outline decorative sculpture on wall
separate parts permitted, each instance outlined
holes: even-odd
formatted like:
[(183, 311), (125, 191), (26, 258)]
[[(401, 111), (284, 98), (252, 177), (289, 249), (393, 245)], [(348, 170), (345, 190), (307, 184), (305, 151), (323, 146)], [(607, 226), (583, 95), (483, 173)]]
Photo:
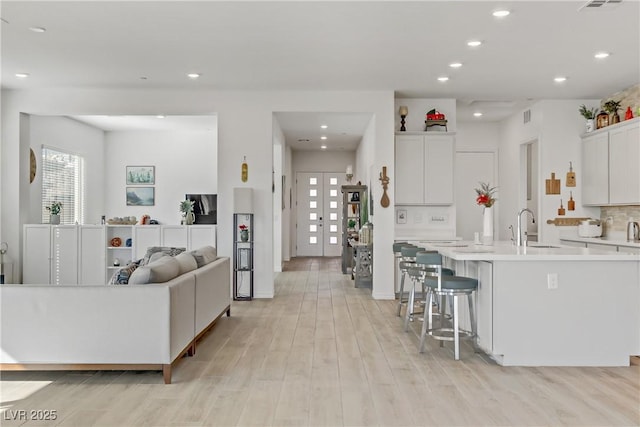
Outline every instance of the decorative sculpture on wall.
[(386, 166), (383, 166), (382, 171), (379, 178), (382, 184), (383, 190), (383, 194), (380, 202), (382, 207), (387, 208), (390, 204), (390, 200), (387, 193), (388, 186), (390, 179), (386, 174), (387, 168)]

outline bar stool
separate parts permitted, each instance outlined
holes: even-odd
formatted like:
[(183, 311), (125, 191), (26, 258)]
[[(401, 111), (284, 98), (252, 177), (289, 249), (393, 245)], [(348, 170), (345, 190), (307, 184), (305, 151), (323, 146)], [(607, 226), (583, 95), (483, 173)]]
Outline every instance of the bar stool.
[[(427, 334), (440, 341), (440, 346), (444, 345), (443, 341), (454, 341), (454, 359), (459, 361), (459, 342), (461, 338), (474, 340), (473, 345), (475, 351), (477, 331), (476, 317), (473, 300), (473, 294), (477, 289), (479, 280), (460, 276), (448, 276), (443, 273), (441, 254), (426, 254), (420, 258), (425, 268), (425, 284), (429, 289), (425, 302), (428, 312), (422, 327), (419, 348), (419, 352), (423, 353), (425, 340)], [(458, 296), (466, 296), (468, 301), (471, 331), (462, 330), (459, 326)], [(433, 300), (438, 297), (442, 297), (442, 303), (440, 307), (440, 327), (433, 328)], [(445, 300), (448, 296), (451, 300), (452, 327), (445, 327), (444, 323), (446, 311), (446, 305)]]
[(415, 256), (417, 252), (424, 250), (424, 248), (420, 248), (414, 245), (410, 244), (406, 244), (401, 246), (400, 250), (401, 254), (401, 259), (399, 263), (399, 270), (401, 275), (398, 301), (397, 316), (401, 316), (402, 305), (407, 303), (403, 296), (404, 290), (405, 276), (408, 275), (409, 269), (414, 266), (415, 262)]
[(393, 242), (394, 265), (394, 292), (398, 289), (399, 271), (399, 264), (401, 260), (401, 252), (400, 250), (403, 245), (408, 245), (408, 242)]
[[(408, 296), (407, 309), (405, 314), (404, 331), (408, 331), (409, 323), (414, 320), (414, 315), (425, 313), (423, 312), (415, 312), (416, 286), (417, 282), (421, 284), (421, 289), (424, 300), (420, 302), (423, 306), (426, 302), (427, 298), (427, 294), (431, 289), (426, 288), (424, 280), (426, 276), (428, 262), (424, 261), (430, 261), (429, 255), (438, 254), (437, 250), (423, 250), (416, 253), (415, 260), (415, 264), (408, 269), (408, 273), (412, 281), (413, 286)], [(442, 274), (450, 276), (454, 276), (454, 271), (447, 268), (442, 268)]]

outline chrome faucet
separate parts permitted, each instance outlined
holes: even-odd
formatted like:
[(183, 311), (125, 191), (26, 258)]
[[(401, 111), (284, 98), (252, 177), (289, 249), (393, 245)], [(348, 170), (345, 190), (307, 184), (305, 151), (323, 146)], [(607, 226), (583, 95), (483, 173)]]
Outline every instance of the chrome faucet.
[[(526, 239), (527, 238), (523, 239), (522, 224), (522, 214), (527, 212), (531, 215), (532, 221), (535, 225), (535, 219), (534, 214), (531, 210), (527, 208), (523, 208), (518, 212), (517, 217), (516, 243), (516, 246), (526, 246)], [(526, 236), (526, 231), (525, 234)]]

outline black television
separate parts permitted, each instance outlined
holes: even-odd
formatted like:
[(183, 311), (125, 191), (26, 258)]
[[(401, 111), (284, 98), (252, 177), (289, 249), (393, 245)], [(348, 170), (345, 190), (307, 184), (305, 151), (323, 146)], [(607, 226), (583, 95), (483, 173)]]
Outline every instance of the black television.
[(217, 194), (186, 194), (185, 198), (194, 202), (195, 224), (217, 224)]

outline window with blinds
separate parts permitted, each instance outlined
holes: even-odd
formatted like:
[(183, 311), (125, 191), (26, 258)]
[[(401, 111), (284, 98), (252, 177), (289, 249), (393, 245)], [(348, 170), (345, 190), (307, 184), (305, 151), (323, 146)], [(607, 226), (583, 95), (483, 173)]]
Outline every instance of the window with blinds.
[(84, 171), (84, 159), (77, 155), (44, 146), (42, 152), (42, 222), (48, 224), (50, 213), (46, 208), (56, 201), (62, 203), (60, 215), (60, 224), (83, 224), (85, 208), (84, 201), (85, 176)]

